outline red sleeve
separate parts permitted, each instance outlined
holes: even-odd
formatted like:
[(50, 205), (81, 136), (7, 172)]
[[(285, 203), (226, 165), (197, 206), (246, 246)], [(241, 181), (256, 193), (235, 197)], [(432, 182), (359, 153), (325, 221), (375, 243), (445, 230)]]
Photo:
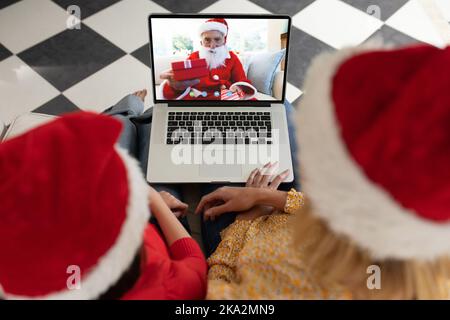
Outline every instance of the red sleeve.
[(231, 71), (231, 81), (232, 83), (239, 82), (246, 82), (251, 83), (248, 79), (245, 74), (244, 69), (240, 60), (235, 53), (230, 51), (230, 55), (231, 55), (234, 62), (233, 67)]
[(201, 250), (197, 243), (191, 238), (186, 238), (180, 239), (168, 247), (158, 229), (153, 225), (149, 225), (144, 233), (143, 252), (145, 258), (141, 267), (141, 273), (139, 278), (133, 288), (122, 297), (122, 299), (129, 300), (180, 299), (178, 300), (197, 299), (204, 299), (206, 294), (206, 287), (207, 265), (205, 259)]
[(162, 87), (162, 95), (165, 100), (173, 100), (177, 98), (178, 96), (182, 94), (182, 91), (178, 91), (169, 86), (170, 85), (166, 82), (164, 82), (160, 85), (164, 87)]
[(169, 250), (172, 260), (169, 277), (170, 281), (167, 282), (166, 287), (168, 291), (169, 299), (204, 299), (206, 295), (207, 279), (207, 264), (204, 256), (198, 244), (191, 238), (184, 238), (178, 240), (170, 246)]

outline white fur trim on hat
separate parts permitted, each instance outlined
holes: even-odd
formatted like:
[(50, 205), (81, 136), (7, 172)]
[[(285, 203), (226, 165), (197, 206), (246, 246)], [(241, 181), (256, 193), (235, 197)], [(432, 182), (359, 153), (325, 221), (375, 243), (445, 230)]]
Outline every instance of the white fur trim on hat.
[(314, 213), (323, 219), (333, 231), (344, 235), (365, 250), (375, 259), (414, 259), (426, 261), (450, 254), (450, 223), (439, 224), (422, 219), (413, 212), (401, 206), (393, 197), (367, 177), (348, 152), (341, 136), (331, 95), (333, 78), (340, 65), (350, 57), (375, 48), (367, 46), (342, 50), (335, 53), (324, 54), (315, 59), (307, 75), (305, 86), (305, 95), (299, 107), (297, 135), (300, 146), (299, 156), (303, 191), (311, 200)]
[(225, 36), (227, 36), (228, 31), (226, 25), (222, 23), (213, 21), (209, 21), (202, 24), (199, 29), (199, 33), (200, 35), (205, 32), (215, 30), (220, 32)]
[(38, 299), (61, 300), (74, 300), (95, 299), (105, 292), (120, 279), (123, 274), (131, 265), (143, 241), (143, 234), (148, 222), (150, 215), (148, 203), (148, 186), (144, 178), (138, 163), (123, 149), (116, 147), (117, 152), (122, 159), (126, 168), (128, 180), (128, 185), (130, 190), (125, 221), (116, 242), (104, 256), (100, 258), (96, 266), (87, 274), (81, 280), (81, 288), (71, 290), (67, 289), (44, 296), (32, 297), (20, 296), (4, 294), (7, 299)]

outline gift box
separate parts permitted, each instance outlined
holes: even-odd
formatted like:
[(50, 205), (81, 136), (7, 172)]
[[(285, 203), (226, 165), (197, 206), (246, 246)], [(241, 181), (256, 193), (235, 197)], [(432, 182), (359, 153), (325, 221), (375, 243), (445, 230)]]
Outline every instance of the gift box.
[(239, 92), (233, 92), (230, 90), (226, 89), (222, 89), (221, 92), (221, 100), (240, 100), (243, 98), (244, 94), (245, 93)]
[(179, 81), (189, 80), (204, 77), (209, 75), (209, 71), (207, 67), (206, 59), (196, 59), (194, 60), (189, 60), (173, 62), (172, 64), (172, 68), (174, 75), (174, 80)]
[(254, 99), (255, 95), (256, 97), (257, 90), (254, 86), (249, 83), (245, 82), (235, 82), (237, 83), (233, 83), (230, 87), (230, 89), (235, 89), (235, 87), (239, 87), (243, 92), (243, 94), (240, 98), (243, 100), (249, 100)]
[(181, 70), (193, 68), (207, 67), (207, 64), (205, 59), (196, 59), (192, 60), (186, 60), (182, 61), (172, 62), (172, 70)]

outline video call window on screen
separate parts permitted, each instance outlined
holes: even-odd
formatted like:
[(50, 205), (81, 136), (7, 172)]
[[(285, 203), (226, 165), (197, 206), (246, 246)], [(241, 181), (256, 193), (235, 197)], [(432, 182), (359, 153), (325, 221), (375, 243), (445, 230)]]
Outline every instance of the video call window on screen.
[(195, 18), (156, 18), (151, 18), (152, 42), (152, 53), (156, 100), (226, 100), (230, 101), (249, 100), (269, 101), (282, 100), (285, 71), (285, 59), (287, 43), (288, 25), (288, 19), (214, 18), (203, 17)]

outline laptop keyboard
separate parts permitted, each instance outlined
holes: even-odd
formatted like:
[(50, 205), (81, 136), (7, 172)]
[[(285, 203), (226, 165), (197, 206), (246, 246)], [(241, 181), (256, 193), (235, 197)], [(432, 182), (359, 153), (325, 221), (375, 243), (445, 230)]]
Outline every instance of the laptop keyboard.
[(213, 143), (220, 144), (272, 144), (272, 130), (271, 113), (258, 111), (252, 112), (193, 112), (177, 111), (175, 112), (168, 112), (166, 139), (166, 144), (209, 144)]

